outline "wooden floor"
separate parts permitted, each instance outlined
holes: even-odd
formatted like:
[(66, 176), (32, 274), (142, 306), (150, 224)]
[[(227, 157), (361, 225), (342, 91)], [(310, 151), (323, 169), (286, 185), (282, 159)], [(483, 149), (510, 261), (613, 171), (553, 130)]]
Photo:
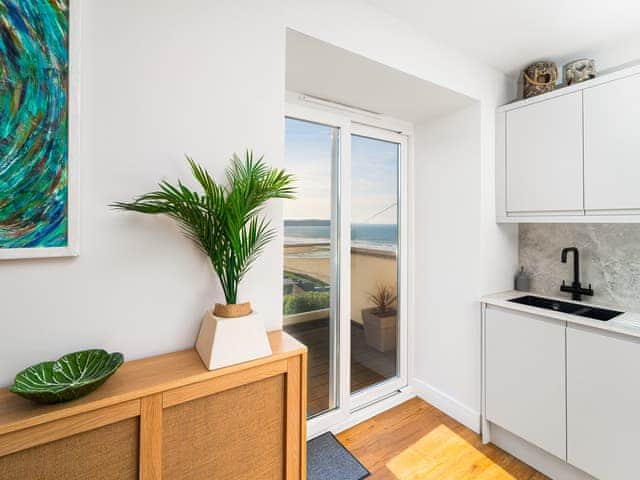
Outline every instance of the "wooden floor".
[(372, 473), (368, 480), (432, 480), (493, 479), (542, 480), (548, 478), (507, 453), (492, 445), (483, 445), (478, 435), (430, 405), (416, 398), (339, 434), (338, 438)]
[[(329, 408), (329, 399), (330, 339), (328, 318), (323, 320), (283, 327), (286, 332), (308, 347), (308, 412), (309, 416), (325, 411)], [(395, 351), (381, 353), (366, 344), (363, 327), (352, 323), (351, 330), (351, 391), (354, 392), (395, 376), (396, 368)]]

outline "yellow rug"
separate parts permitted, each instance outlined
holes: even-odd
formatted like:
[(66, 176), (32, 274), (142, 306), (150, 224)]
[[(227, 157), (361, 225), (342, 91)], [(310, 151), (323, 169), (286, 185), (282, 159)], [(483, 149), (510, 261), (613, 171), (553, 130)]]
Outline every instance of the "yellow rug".
[(440, 425), (408, 448), (389, 461), (385, 466), (400, 480), (420, 480), (435, 479), (464, 480), (511, 479), (515, 478), (489, 458), (475, 448), (468, 442), (444, 425)]

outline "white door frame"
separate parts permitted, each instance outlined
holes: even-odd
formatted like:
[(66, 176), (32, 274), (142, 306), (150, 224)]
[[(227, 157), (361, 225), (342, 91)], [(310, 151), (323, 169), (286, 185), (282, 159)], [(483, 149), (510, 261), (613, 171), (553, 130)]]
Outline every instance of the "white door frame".
[[(356, 113), (327, 107), (311, 106), (293, 101), (286, 104), (286, 117), (339, 128), (339, 155), (332, 169), (332, 218), (339, 220), (331, 222), (332, 246), (336, 247), (336, 255), (332, 255), (331, 275), (337, 295), (332, 295), (332, 318), (339, 312), (338, 329), (330, 327), (330, 395), (336, 404), (334, 409), (310, 418), (307, 425), (308, 438), (349, 423), (356, 411), (361, 410), (375, 402), (384, 400), (396, 392), (405, 390), (408, 385), (410, 364), (409, 360), (413, 349), (408, 344), (412, 313), (409, 291), (411, 287), (409, 280), (410, 233), (408, 227), (410, 215), (409, 175), (411, 153), (410, 149), (412, 128), (409, 124), (391, 119), (360, 116)], [(399, 300), (398, 323), (399, 332), (398, 371), (396, 377), (364, 389), (351, 395), (350, 391), (351, 315), (350, 303), (351, 207), (351, 134), (388, 141), (399, 144), (398, 201), (398, 292)], [(333, 390), (337, 377), (339, 388), (337, 392)]]

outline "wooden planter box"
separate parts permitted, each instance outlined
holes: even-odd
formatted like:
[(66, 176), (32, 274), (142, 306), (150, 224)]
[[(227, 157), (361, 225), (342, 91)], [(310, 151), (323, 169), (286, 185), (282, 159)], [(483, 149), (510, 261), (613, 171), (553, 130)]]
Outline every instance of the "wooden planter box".
[(362, 318), (364, 326), (366, 343), (371, 347), (381, 352), (385, 352), (395, 350), (397, 346), (397, 314), (395, 310), (391, 310), (384, 316), (375, 313), (376, 308), (362, 309)]

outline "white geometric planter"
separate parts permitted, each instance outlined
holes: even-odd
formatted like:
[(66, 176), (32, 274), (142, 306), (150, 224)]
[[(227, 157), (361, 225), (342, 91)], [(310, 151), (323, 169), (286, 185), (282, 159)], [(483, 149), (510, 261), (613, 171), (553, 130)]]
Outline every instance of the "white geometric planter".
[(252, 360), (271, 355), (272, 353), (264, 324), (260, 316), (254, 312), (243, 317), (225, 318), (216, 316), (208, 310), (202, 320), (200, 329), (196, 344), (196, 349), (207, 369), (212, 370)]

